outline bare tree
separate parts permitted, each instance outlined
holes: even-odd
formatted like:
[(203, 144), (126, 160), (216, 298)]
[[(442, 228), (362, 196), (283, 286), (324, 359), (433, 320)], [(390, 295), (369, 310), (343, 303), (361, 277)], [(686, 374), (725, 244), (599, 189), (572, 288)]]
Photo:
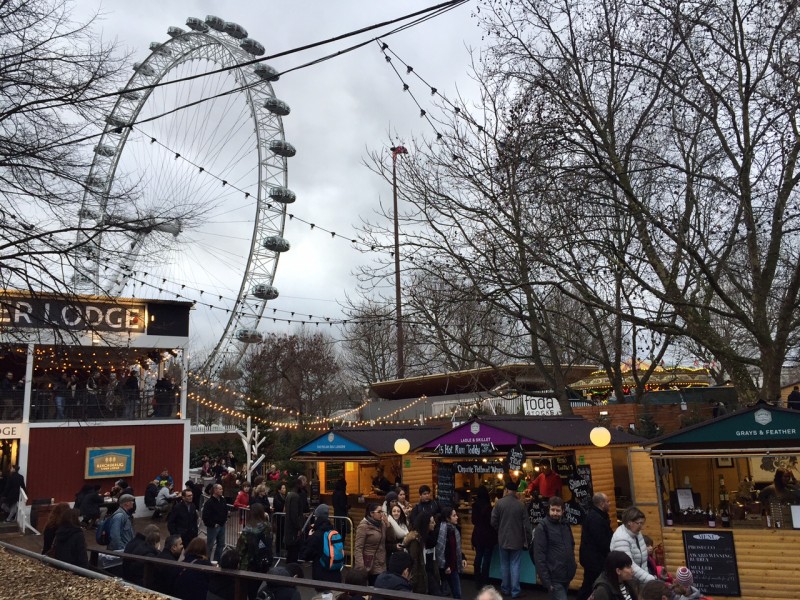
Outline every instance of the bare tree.
[[(196, 210), (190, 207), (144, 207), (134, 179), (111, 192), (99, 192), (89, 173), (100, 132), (112, 128), (105, 121), (117, 99), (126, 57), (119, 55), (114, 44), (104, 43), (92, 28), (94, 19), (76, 23), (71, 16), (73, 4), (70, 0), (7, 0), (0, 3), (0, 195), (0, 288), (26, 290), (29, 294), (52, 293), (69, 299), (89, 289), (76, 277), (88, 257), (114, 267), (128, 252), (132, 237), (142, 238), (150, 233), (176, 229), (176, 218), (190, 219)], [(100, 196), (106, 209), (93, 215), (87, 207), (97, 205)], [(99, 241), (103, 238), (122, 240), (117, 248)], [(8, 308), (6, 301), (0, 298), (0, 307)], [(104, 289), (92, 289), (92, 293), (105, 293)]]
[(254, 401), (248, 409), (252, 411), (265, 404), (286, 408), (291, 418), (301, 425), (315, 417), (329, 417), (334, 410), (351, 407), (360, 396), (354, 394), (353, 386), (343, 378), (342, 367), (334, 349), (334, 340), (325, 334), (303, 329), (294, 334), (271, 334), (247, 354), (243, 362), (241, 386), (244, 393)]
[(484, 25), (495, 40), (487, 63), (493, 76), (536, 100), (541, 110), (525, 126), (539, 137), (552, 139), (547, 165), (559, 197), (580, 197), (587, 212), (600, 215), (599, 227), (631, 227), (631, 244), (620, 245), (585, 228), (575, 227), (567, 242), (588, 254), (602, 255), (640, 295), (635, 311), (620, 310), (592, 285), (591, 304), (623, 314), (626, 320), (672, 336), (686, 336), (719, 361), (745, 400), (777, 397), (786, 353), (797, 345), (799, 328), (800, 256), (797, 158), (800, 153), (798, 121), (798, 21), (796, 3), (767, 3), (759, 0), (686, 2), (673, 0), (655, 2), (587, 0), (565, 1), (527, 0), (512, 3), (484, 2)]

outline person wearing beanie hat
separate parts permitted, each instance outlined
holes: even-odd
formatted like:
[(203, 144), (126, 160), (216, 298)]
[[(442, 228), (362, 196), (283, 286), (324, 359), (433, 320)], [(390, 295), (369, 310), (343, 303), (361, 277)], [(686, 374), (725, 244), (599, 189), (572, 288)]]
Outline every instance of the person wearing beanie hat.
[(384, 503), (382, 507), (385, 514), (389, 515), (390, 509), (390, 502), (396, 502), (398, 497), (397, 492), (391, 491), (386, 494)]
[(314, 511), (314, 522), (311, 529), (311, 533), (302, 555), (301, 559), (311, 562), (312, 568), (312, 579), (337, 583), (341, 583), (342, 570), (331, 570), (323, 564), (328, 558), (324, 553), (324, 547), (327, 542), (327, 533), (334, 529), (329, 517), (331, 508), (326, 504), (319, 504)]
[(701, 597), (701, 593), (698, 589), (694, 587), (693, 574), (686, 566), (682, 566), (677, 569), (673, 579), (672, 594), (672, 600), (699, 600)]

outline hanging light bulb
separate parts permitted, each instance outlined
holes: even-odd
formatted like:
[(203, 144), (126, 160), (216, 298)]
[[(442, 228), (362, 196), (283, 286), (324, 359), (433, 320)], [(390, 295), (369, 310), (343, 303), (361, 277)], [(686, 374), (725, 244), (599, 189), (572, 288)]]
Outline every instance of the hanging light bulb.
[(609, 430), (605, 427), (601, 426), (597, 426), (591, 430), (590, 435), (590, 440), (594, 446), (601, 448), (606, 446), (610, 443), (611, 439), (611, 434)]

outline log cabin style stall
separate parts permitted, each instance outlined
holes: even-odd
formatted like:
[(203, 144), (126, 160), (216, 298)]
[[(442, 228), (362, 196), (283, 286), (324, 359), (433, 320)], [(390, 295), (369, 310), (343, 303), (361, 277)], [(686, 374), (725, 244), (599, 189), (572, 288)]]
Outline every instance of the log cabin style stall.
[(800, 489), (796, 481), (800, 451), (800, 412), (760, 402), (752, 407), (708, 421), (650, 441), (646, 453), (636, 453), (634, 463), (634, 499), (648, 516), (648, 532), (656, 539), (652, 525), (660, 523), (666, 565), (670, 573), (683, 564), (692, 569), (697, 588), (716, 599), (736, 597), (752, 600), (768, 598), (793, 599), (800, 597), (800, 586), (793, 562), (800, 540)]

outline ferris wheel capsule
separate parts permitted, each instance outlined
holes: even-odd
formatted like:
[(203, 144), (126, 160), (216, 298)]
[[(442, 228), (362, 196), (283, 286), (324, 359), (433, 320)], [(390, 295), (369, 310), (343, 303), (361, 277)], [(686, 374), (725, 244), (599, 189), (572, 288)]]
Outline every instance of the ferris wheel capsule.
[(270, 150), (277, 155), (284, 157), (292, 157), (296, 155), (296, 150), (294, 146), (288, 142), (281, 139), (270, 141), (269, 146)]
[(285, 252), (289, 251), (290, 247), (290, 243), (284, 238), (280, 236), (269, 236), (264, 239), (262, 245), (268, 250), (279, 253)]
[(250, 54), (257, 56), (265, 55), (265, 48), (262, 44), (257, 41), (250, 38), (243, 38), (240, 43), (240, 47)]
[(281, 116), (286, 116), (290, 113), (290, 109), (289, 105), (285, 102), (274, 97), (265, 99), (267, 100), (264, 103), (264, 107), (272, 113)]
[(133, 64), (133, 69), (139, 73), (148, 77), (155, 75), (155, 70), (149, 65), (145, 63), (140, 63), (138, 62)]
[(185, 30), (179, 27), (175, 26), (170, 26), (167, 32), (170, 37), (175, 38), (180, 36), (186, 33)]
[(121, 91), (120, 95), (123, 99), (133, 101), (137, 101), (141, 98), (141, 94), (139, 92), (129, 91)]
[(128, 121), (122, 119), (118, 117), (113, 115), (109, 115), (105, 120), (107, 124), (113, 127), (117, 128), (121, 128), (126, 127), (129, 125)]
[(235, 334), (236, 339), (240, 342), (247, 343), (259, 343), (263, 341), (263, 335), (258, 330), (252, 329), (238, 329)]
[(271, 285), (267, 284), (255, 284), (251, 290), (251, 294), (257, 298), (264, 300), (273, 300), (279, 297), (279, 292), (277, 288)]
[(223, 32), (225, 25), (225, 21), (219, 17), (212, 15), (207, 15), (205, 19), (205, 23), (211, 28), (217, 31)]
[(269, 188), (269, 197), (276, 201), (285, 204), (290, 204), (295, 202), (296, 196), (292, 190), (282, 186), (274, 186)]
[(104, 157), (108, 157), (112, 156), (116, 153), (116, 149), (110, 146), (102, 144), (97, 144), (94, 148), (94, 153)]
[(172, 55), (171, 51), (165, 47), (162, 43), (158, 42), (150, 42), (149, 49), (155, 54), (168, 57)]
[(87, 186), (95, 189), (104, 187), (107, 181), (104, 177), (90, 175), (86, 178), (85, 182)]
[(265, 81), (274, 82), (278, 81), (280, 77), (279, 72), (274, 68), (264, 63), (260, 63), (254, 67), (255, 74)]
[(223, 31), (227, 34), (236, 39), (242, 39), (247, 38), (248, 34), (247, 30), (242, 26), (234, 22), (225, 22)]
[(194, 31), (198, 31), (204, 33), (208, 31), (209, 27), (201, 19), (194, 17), (188, 17), (186, 21), (187, 26)]

